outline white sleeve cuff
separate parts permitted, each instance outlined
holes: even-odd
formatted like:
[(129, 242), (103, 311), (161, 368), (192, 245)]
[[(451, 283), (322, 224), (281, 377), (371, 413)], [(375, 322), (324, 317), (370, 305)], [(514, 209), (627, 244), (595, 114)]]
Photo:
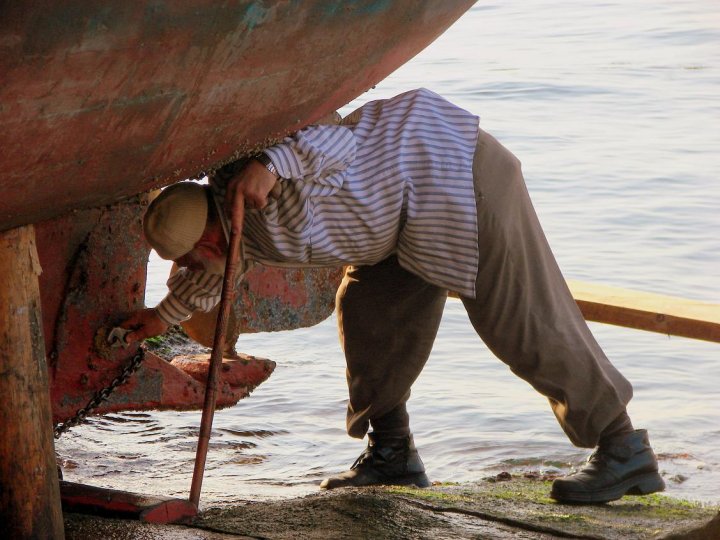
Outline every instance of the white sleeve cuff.
[(288, 145), (282, 143), (262, 150), (271, 160), (281, 178), (290, 179), (300, 179), (303, 175), (303, 167), (293, 149)]
[(171, 291), (156, 307), (156, 312), (162, 321), (169, 325), (174, 325), (186, 320), (189, 319), (192, 314), (193, 310), (180, 301)]

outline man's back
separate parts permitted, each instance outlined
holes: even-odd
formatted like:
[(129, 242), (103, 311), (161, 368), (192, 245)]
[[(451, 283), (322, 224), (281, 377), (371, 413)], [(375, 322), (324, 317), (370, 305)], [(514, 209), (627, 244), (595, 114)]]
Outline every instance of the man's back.
[(247, 212), (245, 228), (245, 252), (247, 257), (268, 264), (278, 263), (320, 266), (346, 264), (373, 264), (396, 252), (402, 265), (429, 281), (473, 296), (477, 263), (475, 200), (472, 179), (472, 162), (478, 130), (478, 118), (422, 88), (390, 99), (370, 102), (347, 117), (341, 126), (314, 126), (301, 131), (266, 151), (285, 180), (281, 196), (264, 210)]

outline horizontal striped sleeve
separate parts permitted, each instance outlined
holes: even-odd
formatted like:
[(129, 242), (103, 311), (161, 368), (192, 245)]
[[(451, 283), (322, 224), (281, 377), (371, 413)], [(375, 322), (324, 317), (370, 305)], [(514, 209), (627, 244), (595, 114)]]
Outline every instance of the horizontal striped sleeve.
[(160, 302), (156, 308), (158, 315), (165, 322), (171, 325), (187, 320), (194, 310), (211, 311), (220, 300), (223, 276), (204, 272), (192, 272), (182, 267), (180, 270), (169, 278), (167, 284), (169, 291), (165, 298)]
[(334, 174), (346, 169), (355, 158), (356, 146), (352, 131), (343, 126), (333, 125), (321, 125), (308, 127), (287, 138), (280, 144), (267, 148), (263, 151), (269, 156), (282, 178), (311, 181), (338, 187), (343, 179)]
[(191, 315), (193, 310), (184, 305), (171, 291), (166, 296), (155, 308), (157, 314), (163, 322), (170, 326), (177, 324), (188, 319)]

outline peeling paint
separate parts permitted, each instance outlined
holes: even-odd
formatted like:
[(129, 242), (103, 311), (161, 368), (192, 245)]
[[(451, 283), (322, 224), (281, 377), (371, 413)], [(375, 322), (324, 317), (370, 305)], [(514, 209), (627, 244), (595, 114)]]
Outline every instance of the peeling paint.
[(253, 30), (256, 26), (261, 25), (267, 20), (270, 10), (264, 6), (265, 2), (259, 1), (251, 3), (246, 9), (242, 21), (248, 30)]

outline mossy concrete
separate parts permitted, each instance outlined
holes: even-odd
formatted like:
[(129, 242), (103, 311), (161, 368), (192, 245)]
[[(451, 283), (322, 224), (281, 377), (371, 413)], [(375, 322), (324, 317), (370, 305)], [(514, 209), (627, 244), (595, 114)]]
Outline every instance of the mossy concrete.
[(352, 539), (379, 538), (391, 540), (412, 539), (537, 539), (570, 538), (614, 540), (720, 540), (720, 508), (659, 495), (627, 497), (604, 505), (561, 505), (548, 497), (551, 482), (535, 478), (505, 476), (470, 484), (444, 484), (425, 489), (398, 487), (380, 487), (322, 492), (301, 498), (263, 502), (241, 502), (220, 508), (208, 508), (189, 526), (160, 526), (66, 514), (66, 532), (68, 540), (92, 538), (167, 538), (186, 539), (261, 538), (285, 540), (296, 539)]

